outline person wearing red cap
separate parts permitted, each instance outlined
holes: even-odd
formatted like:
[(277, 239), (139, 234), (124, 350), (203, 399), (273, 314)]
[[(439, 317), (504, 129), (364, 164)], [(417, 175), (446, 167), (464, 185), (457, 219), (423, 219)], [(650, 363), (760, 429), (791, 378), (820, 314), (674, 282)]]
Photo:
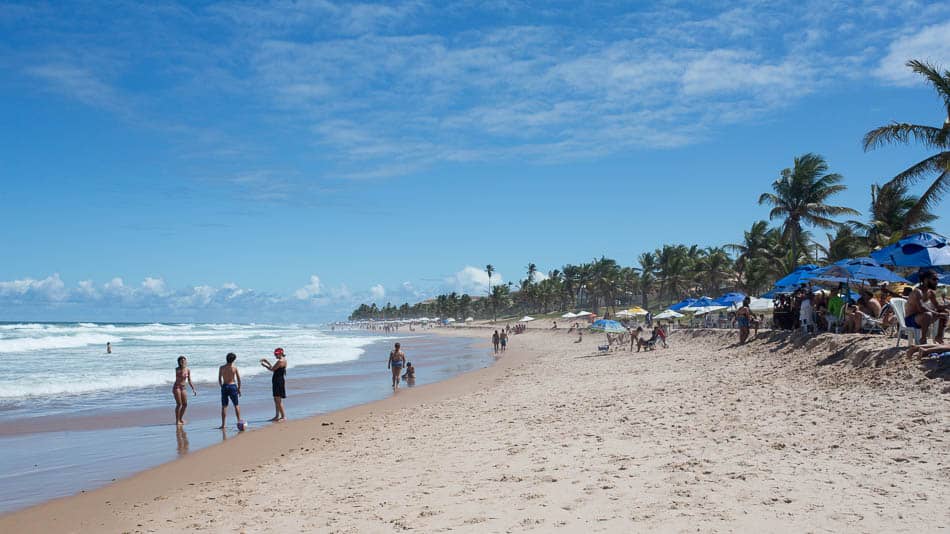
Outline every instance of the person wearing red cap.
[(275, 416), (269, 421), (282, 421), (286, 418), (282, 399), (286, 398), (285, 383), (285, 379), (287, 364), (283, 348), (275, 348), (274, 353), (276, 360), (273, 364), (265, 358), (260, 361), (261, 365), (272, 372), (272, 390), (275, 406)]

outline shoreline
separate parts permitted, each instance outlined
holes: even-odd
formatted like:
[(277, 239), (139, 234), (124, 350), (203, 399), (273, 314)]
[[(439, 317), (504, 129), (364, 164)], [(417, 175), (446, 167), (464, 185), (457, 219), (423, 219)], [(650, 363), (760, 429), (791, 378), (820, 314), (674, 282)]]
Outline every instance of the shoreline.
[[(0, 531), (71, 532), (118, 528), (110, 511), (114, 506), (152, 499), (166, 492), (181, 488), (183, 479), (219, 480), (238, 475), (250, 466), (266, 462), (284, 451), (299, 449), (314, 440), (323, 440), (335, 435), (347, 425), (369, 417), (423, 403), (441, 400), (465, 391), (471, 391), (507, 368), (525, 359), (526, 354), (511, 351), (502, 358), (497, 358), (490, 366), (462, 373), (434, 383), (408, 387), (404, 384), (394, 396), (328, 412), (253, 429), (238, 436), (200, 449), (178, 458), (113, 481), (105, 486), (71, 495), (52, 499), (32, 506), (0, 514)], [(471, 339), (475, 345), (490, 349), (490, 342), (480, 342), (472, 331), (434, 329), (422, 333)], [(217, 454), (226, 452), (228, 457), (224, 460)]]

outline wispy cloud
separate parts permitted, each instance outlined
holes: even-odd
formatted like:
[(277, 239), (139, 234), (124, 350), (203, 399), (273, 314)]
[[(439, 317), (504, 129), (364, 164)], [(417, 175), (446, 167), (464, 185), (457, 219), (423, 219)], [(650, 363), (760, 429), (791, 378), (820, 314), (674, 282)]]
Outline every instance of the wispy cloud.
[(897, 85), (913, 85), (919, 83), (919, 77), (909, 70), (905, 64), (908, 59), (917, 59), (934, 63), (941, 66), (945, 69), (950, 69), (950, 19), (946, 22), (927, 26), (899, 38), (890, 44), (887, 55), (882, 59), (874, 72), (877, 76)]

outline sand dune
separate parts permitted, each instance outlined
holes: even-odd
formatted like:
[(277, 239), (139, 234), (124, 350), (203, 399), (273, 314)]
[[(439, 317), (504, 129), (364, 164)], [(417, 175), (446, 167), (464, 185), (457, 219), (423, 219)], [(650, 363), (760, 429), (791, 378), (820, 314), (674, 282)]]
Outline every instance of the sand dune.
[[(950, 527), (950, 391), (947, 380), (926, 378), (918, 365), (887, 349), (894, 340), (853, 336), (827, 336), (807, 342), (787, 335), (763, 333), (751, 345), (736, 347), (732, 333), (674, 333), (670, 349), (641, 353), (596, 353), (599, 336), (587, 336), (581, 345), (565, 334), (531, 330), (512, 339), (512, 348), (497, 366), (427, 389), (400, 392), (394, 400), (250, 434), (179, 461), (81, 497), (67, 499), (0, 518), (0, 529), (162, 532), (186, 530), (266, 532), (361, 532), (422, 531), (504, 532), (759, 531), (818, 532), (946, 532)], [(182, 462), (201, 462), (183, 473)]]

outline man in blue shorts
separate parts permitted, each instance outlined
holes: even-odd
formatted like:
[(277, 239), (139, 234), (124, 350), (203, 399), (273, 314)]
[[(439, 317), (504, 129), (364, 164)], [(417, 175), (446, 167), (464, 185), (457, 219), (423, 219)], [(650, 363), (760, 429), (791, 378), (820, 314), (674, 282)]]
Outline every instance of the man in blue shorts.
[(222, 423), (219, 429), (225, 429), (227, 408), (230, 401), (233, 404), (237, 420), (241, 422), (241, 417), (239, 405), (239, 398), (241, 394), (241, 380), (238, 368), (234, 364), (237, 356), (233, 353), (228, 353), (226, 357), (226, 364), (219, 367), (219, 375), (218, 380), (221, 387), (221, 401), (222, 405), (221, 414), (221, 419)]

